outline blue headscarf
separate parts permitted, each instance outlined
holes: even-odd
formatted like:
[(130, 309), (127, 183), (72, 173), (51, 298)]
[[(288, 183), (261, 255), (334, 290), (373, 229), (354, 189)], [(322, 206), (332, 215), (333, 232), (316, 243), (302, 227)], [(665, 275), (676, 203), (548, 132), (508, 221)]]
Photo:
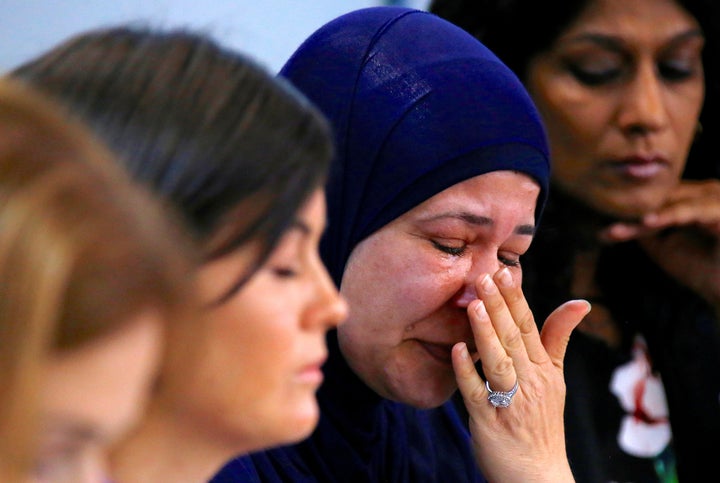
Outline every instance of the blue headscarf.
[[(518, 79), (490, 51), (464, 31), (427, 12), (395, 7), (373, 7), (346, 14), (320, 28), (301, 45), (280, 72), (321, 109), (333, 125), (337, 151), (327, 185), (329, 225), (320, 251), (338, 286), (347, 260), (356, 244), (381, 227), (446, 188), (471, 177), (498, 170), (517, 170), (534, 178), (541, 187), (536, 220), (546, 197), (549, 165), (545, 135), (536, 110)], [(451, 401), (436, 409), (422, 410), (382, 398), (364, 384), (348, 366), (339, 349), (335, 330), (328, 334), (329, 358), (324, 367), (325, 381), (319, 391), (320, 421), (312, 436), (299, 444), (277, 448), (234, 459), (211, 482), (350, 482), (390, 481), (398, 483), (424, 481), (485, 482), (475, 462), (469, 434)]]
[(327, 187), (329, 225), (322, 246), (323, 257), (335, 281), (339, 283), (347, 259), (357, 243), (397, 217), (448, 187), (475, 176), (498, 170), (513, 170), (526, 173), (537, 181), (541, 188), (536, 213), (537, 222), (547, 195), (549, 172), (549, 159), (546, 138), (537, 110), (519, 79), (491, 52), (465, 31), (427, 12), (397, 7), (376, 7), (356, 11), (342, 16), (320, 28), (299, 47), (280, 72), (314, 103), (330, 120), (335, 132), (336, 153)]

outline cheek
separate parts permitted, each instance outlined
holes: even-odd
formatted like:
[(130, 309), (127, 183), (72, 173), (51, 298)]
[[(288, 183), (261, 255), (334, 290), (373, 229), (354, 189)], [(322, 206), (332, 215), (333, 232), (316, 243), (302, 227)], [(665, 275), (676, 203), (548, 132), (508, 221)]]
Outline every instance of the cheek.
[[(174, 380), (180, 391), (189, 391), (197, 406), (226, 407), (229, 412), (239, 412), (231, 406), (243, 406), (254, 400), (260, 399), (278, 383), (279, 376), (285, 368), (283, 362), (291, 359), (295, 334), (276, 296), (269, 294), (246, 293), (244, 289), (242, 294), (215, 308), (202, 321), (202, 328), (189, 329), (183, 334), (185, 354), (176, 354), (179, 361), (174, 370)], [(187, 382), (191, 377), (192, 385)]]
[(462, 284), (464, 269), (461, 262), (445, 260), (438, 256), (411, 243), (402, 249), (392, 252), (367, 248), (351, 258), (345, 271), (341, 287), (341, 292), (350, 305), (350, 315), (348, 320), (340, 326), (340, 331), (350, 331), (357, 326), (359, 331), (367, 333), (375, 329), (379, 337), (387, 337), (388, 331), (394, 328), (396, 334), (402, 334), (408, 326), (436, 310), (449, 300)]
[[(242, 358), (243, 366), (263, 369), (266, 365), (258, 361), (276, 358), (281, 354), (290, 357), (294, 338), (298, 336), (295, 329), (299, 325), (291, 303), (284, 305), (280, 295), (269, 293), (247, 293), (238, 300), (230, 304), (215, 317), (215, 336), (208, 349), (212, 350), (213, 347), (223, 346), (230, 359)], [(267, 365), (277, 366), (277, 361)]]
[(578, 101), (567, 99), (563, 96), (559, 96), (542, 105), (541, 114), (546, 125), (551, 144), (551, 150), (560, 154), (571, 153), (575, 155), (582, 155), (585, 148), (598, 144), (609, 123), (610, 114), (607, 99), (596, 99), (591, 94)]
[(674, 129), (678, 135), (680, 142), (685, 149), (685, 153), (689, 150), (698, 130), (698, 120), (704, 97), (702, 86), (698, 86), (694, 89), (688, 88), (685, 96), (676, 96), (668, 110), (671, 117)]
[(611, 99), (602, 98), (584, 88), (568, 78), (558, 75), (540, 73), (531, 80), (531, 93), (546, 126), (553, 156), (553, 175), (572, 174), (573, 170), (581, 169), (585, 163), (574, 161), (588, 156), (588, 148), (601, 142), (604, 130), (608, 126), (612, 111)]
[(592, 183), (596, 175), (594, 169), (594, 160), (598, 153), (598, 147), (602, 145), (605, 135), (604, 131), (607, 125), (606, 118), (601, 111), (604, 107), (594, 110), (589, 108), (572, 110), (572, 106), (545, 109), (543, 116), (546, 123), (551, 154), (553, 162), (552, 179), (564, 185), (586, 184)]

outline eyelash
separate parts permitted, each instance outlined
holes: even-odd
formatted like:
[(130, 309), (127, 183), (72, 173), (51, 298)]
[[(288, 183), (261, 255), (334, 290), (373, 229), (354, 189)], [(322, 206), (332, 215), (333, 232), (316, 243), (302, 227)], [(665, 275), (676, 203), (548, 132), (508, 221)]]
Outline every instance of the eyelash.
[[(466, 246), (458, 247), (452, 247), (441, 244), (433, 240), (432, 242), (435, 248), (444, 253), (454, 256), (460, 256), (466, 251)], [(506, 266), (511, 267), (520, 267), (520, 260), (515, 260), (504, 257), (499, 256), (498, 258), (501, 263)]]
[(288, 267), (274, 267), (272, 270), (275, 275), (280, 278), (292, 278), (296, 276), (297, 275), (297, 271), (292, 268)]
[(464, 245), (460, 247), (453, 247), (441, 244), (435, 241), (432, 241), (434, 247), (444, 253), (455, 256), (461, 256), (465, 252), (466, 246)]
[(670, 63), (664, 64), (658, 64), (658, 70), (661, 76), (670, 82), (680, 82), (686, 79), (691, 77), (694, 73), (694, 69), (690, 68), (683, 68), (675, 66)]
[(620, 74), (620, 69), (609, 69), (597, 72), (585, 70), (578, 66), (570, 64), (567, 68), (573, 76), (582, 84), (592, 87), (598, 86), (609, 83), (616, 79)]
[(503, 257), (498, 257), (501, 262), (501, 263), (509, 267), (520, 267), (521, 264), (519, 259), (515, 260), (513, 260)]
[[(581, 83), (591, 87), (601, 86), (607, 84), (612, 83), (623, 75), (622, 69), (614, 68), (596, 72), (587, 71), (576, 65), (568, 65), (568, 69), (573, 76)], [(673, 66), (671, 63), (658, 63), (657, 68), (658, 74), (661, 78), (670, 83), (681, 82), (693, 76), (694, 71), (691, 67), (685, 69)]]

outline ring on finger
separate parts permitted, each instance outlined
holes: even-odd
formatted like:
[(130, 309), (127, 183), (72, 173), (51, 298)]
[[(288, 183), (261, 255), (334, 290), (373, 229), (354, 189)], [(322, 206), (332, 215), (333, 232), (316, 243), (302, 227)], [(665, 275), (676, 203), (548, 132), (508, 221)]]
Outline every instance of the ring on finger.
[(493, 391), (489, 385), (489, 381), (485, 381), (485, 386), (488, 392), (488, 400), (493, 407), (498, 408), (504, 408), (508, 407), (512, 403), (512, 399), (518, 389), (518, 382), (516, 378), (515, 384), (510, 391)]

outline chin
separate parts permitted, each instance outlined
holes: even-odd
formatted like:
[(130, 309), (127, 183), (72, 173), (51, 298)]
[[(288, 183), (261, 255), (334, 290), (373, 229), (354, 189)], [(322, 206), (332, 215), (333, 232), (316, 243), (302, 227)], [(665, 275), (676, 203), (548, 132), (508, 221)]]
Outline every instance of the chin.
[(275, 406), (272, 412), (257, 413), (251, 418), (246, 420), (243, 431), (245, 436), (251, 435), (252, 446), (250, 449), (245, 448), (245, 452), (265, 450), (277, 446), (296, 444), (310, 436), (316, 427), (319, 419), (319, 408), (314, 396), (311, 401), (299, 401), (295, 400), (291, 403), (285, 402), (281, 405)]
[(613, 197), (608, 197), (604, 199), (595, 200), (591, 205), (596, 211), (603, 214), (616, 219), (629, 222), (637, 222), (645, 215), (661, 207), (666, 198), (666, 194), (647, 193), (649, 194), (640, 193), (636, 196), (629, 197), (624, 193), (627, 196)]
[(296, 443), (310, 436), (318, 424), (319, 418), (319, 408), (314, 398), (312, 404), (307, 406), (306, 410), (297, 413), (297, 407), (290, 409), (295, 411), (296, 416), (289, 420), (285, 421), (281, 428), (283, 435), (283, 440), (278, 444), (287, 444)]

